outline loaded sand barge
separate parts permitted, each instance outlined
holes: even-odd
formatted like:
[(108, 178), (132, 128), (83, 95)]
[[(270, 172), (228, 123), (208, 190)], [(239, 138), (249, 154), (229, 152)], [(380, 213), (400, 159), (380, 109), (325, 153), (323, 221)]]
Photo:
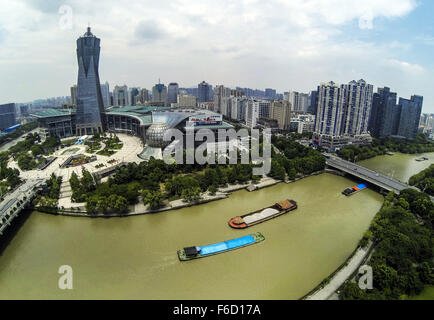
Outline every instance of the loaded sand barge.
[(232, 218), (228, 223), (231, 228), (238, 229), (244, 229), (258, 224), (272, 219), (276, 217), (280, 216), (296, 209), (297, 209), (297, 203), (293, 200), (286, 200), (281, 202), (277, 203), (272, 206), (259, 210), (250, 213), (245, 215)]

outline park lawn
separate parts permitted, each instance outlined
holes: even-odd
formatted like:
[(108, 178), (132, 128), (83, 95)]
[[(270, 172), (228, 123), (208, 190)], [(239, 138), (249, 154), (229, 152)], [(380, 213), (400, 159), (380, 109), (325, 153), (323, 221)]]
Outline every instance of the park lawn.
[(421, 294), (418, 295), (410, 298), (410, 300), (434, 300), (434, 286), (429, 286), (425, 287)]

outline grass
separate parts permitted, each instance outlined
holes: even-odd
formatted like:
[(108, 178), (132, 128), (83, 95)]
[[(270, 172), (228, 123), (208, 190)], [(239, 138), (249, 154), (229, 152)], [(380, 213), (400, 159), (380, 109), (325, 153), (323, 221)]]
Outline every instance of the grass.
[(62, 152), (62, 155), (69, 154), (74, 154), (81, 149), (77, 148), (70, 148), (72, 149), (68, 149)]
[(410, 298), (410, 300), (434, 300), (434, 286), (429, 286), (425, 287), (421, 294), (418, 295)]

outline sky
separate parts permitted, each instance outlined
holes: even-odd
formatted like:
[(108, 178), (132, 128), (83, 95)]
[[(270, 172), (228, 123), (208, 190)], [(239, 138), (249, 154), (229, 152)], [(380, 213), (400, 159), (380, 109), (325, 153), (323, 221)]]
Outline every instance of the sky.
[(292, 90), (306, 92), (313, 90), (322, 82), (347, 83), (352, 80), (363, 79), (377, 87), (388, 86), (400, 96), (409, 98), (413, 94), (424, 95), (424, 112), (434, 113), (434, 19), (434, 0), (180, 0), (60, 0), (0, 0), (0, 103), (31, 101), (35, 99), (69, 95), (71, 86), (77, 82), (76, 39), (85, 33), (89, 24), (94, 34), (101, 39), (100, 76), (101, 84), (108, 80), (111, 90), (115, 84), (150, 88), (161, 79), (161, 83), (178, 82), (181, 87), (194, 87), (203, 80), (214, 85), (236, 86), (262, 89), (274, 88), (281, 92)]

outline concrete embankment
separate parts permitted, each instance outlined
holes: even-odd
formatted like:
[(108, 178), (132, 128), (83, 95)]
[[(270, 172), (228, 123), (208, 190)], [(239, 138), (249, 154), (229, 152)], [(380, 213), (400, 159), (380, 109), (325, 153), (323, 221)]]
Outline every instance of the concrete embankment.
[(335, 293), (359, 268), (363, 262), (368, 256), (373, 246), (372, 242), (365, 248), (358, 248), (352, 256), (337, 270), (328, 278), (330, 278), (327, 284), (316, 289), (311, 293), (304, 297), (304, 300), (327, 300), (331, 298)]

